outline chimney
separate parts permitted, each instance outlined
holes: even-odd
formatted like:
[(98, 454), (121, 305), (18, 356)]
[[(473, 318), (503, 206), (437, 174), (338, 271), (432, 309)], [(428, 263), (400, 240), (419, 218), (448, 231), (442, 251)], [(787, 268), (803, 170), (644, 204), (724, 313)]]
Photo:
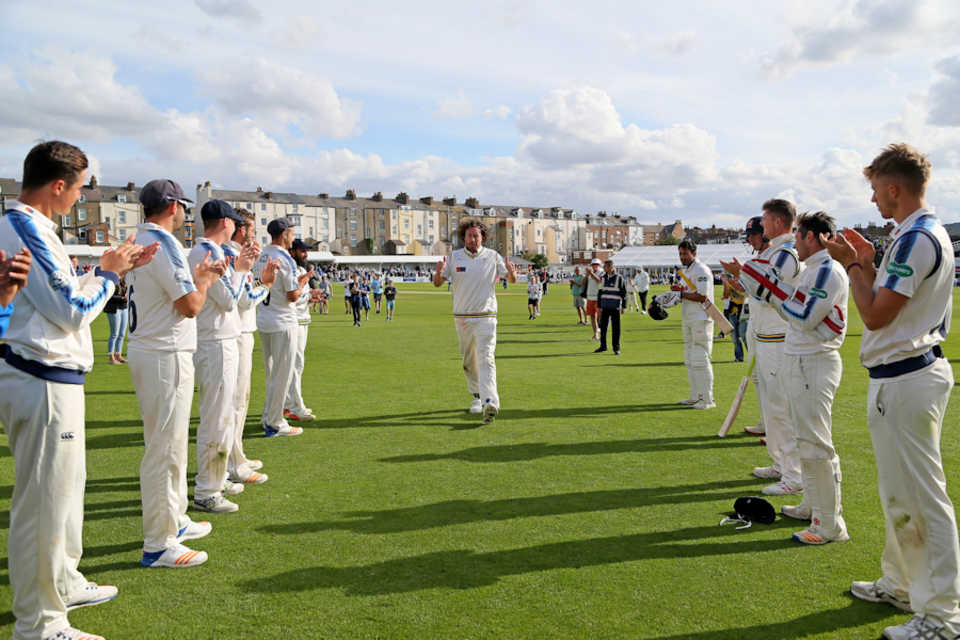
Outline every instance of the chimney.
[(372, 199), (373, 201), (377, 202), (381, 202), (383, 199), (382, 192), (377, 192), (373, 194)]
[(329, 195), (326, 193), (319, 193), (318, 196), (318, 198), (323, 199), (328, 199)]
[(479, 208), (479, 203), (477, 198), (473, 197), (470, 197), (465, 200), (465, 205), (469, 208), (475, 208), (473, 209)]
[(399, 192), (395, 198), (395, 201), (401, 204), (408, 204), (409, 200), (409, 195), (405, 192)]
[(91, 175), (89, 183), (89, 188), (93, 189), (97, 189), (98, 183), (96, 176), (92, 175)]
[(345, 199), (350, 200), (355, 200), (356, 198), (356, 194), (354, 190), (352, 189), (347, 189), (345, 195)]
[(258, 193), (262, 193), (263, 191), (262, 187), (260, 186), (259, 185), (256, 189), (257, 194)]
[(267, 199), (271, 199), (272, 197), (272, 192), (266, 192), (264, 196)]
[(433, 198), (432, 196), (428, 196), (426, 197), (422, 197), (420, 198), (420, 202), (426, 205), (432, 205), (433, 203)]
[(135, 190), (135, 186), (134, 182), (128, 182), (126, 188), (129, 191), (133, 191)]
[(447, 206), (455, 206), (456, 204), (456, 199), (455, 195), (450, 197), (446, 198), (443, 199), (443, 204)]

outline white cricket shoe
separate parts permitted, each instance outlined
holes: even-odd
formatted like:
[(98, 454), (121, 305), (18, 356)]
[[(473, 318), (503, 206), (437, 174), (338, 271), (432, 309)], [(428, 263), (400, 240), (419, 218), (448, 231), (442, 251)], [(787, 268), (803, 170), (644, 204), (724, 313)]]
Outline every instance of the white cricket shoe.
[(752, 472), (755, 477), (763, 479), (769, 479), (778, 480), (782, 477), (780, 471), (771, 465), (772, 466), (760, 467), (755, 467)]
[(251, 460), (247, 460), (246, 465), (248, 468), (254, 471), (258, 471), (264, 467), (262, 460), (256, 459)]
[(885, 603), (904, 611), (913, 612), (909, 599), (909, 595), (906, 595), (902, 598), (880, 586), (877, 581), (872, 582), (866, 581), (855, 581), (851, 584), (850, 591), (852, 595), (862, 600), (877, 603)]
[(474, 414), (478, 414), (482, 413), (482, 401), (478, 398), (474, 398), (469, 408), (469, 413)]
[(231, 513), (239, 510), (239, 505), (228, 500), (221, 495), (216, 495), (206, 498), (194, 498), (193, 507), (197, 510), (214, 513)]
[(202, 551), (195, 551), (190, 549), (184, 545), (179, 543), (162, 551), (154, 552), (144, 552), (140, 562), (142, 566), (154, 568), (183, 568), (201, 565), (208, 560), (208, 556), (206, 552)]
[(67, 627), (50, 636), (46, 636), (43, 640), (105, 640), (104, 637), (97, 635), (88, 633), (72, 627)]
[(206, 521), (201, 521), (197, 522), (191, 521), (187, 525), (181, 528), (178, 533), (177, 539), (178, 543), (187, 540), (203, 538), (212, 532), (212, 526), (210, 522)]
[(243, 492), (244, 488), (243, 484), (230, 481), (231, 480), (226, 480), (222, 489), (223, 495), (236, 495)]
[(799, 495), (803, 493), (802, 487), (795, 487), (781, 480), (781, 481), (762, 488), (761, 492), (765, 495), (781, 496), (784, 495)]
[(947, 634), (941, 635), (937, 634), (937, 628), (933, 627), (928, 634), (926, 622), (927, 617), (918, 613), (904, 624), (885, 628), (881, 638), (888, 640), (939, 640), (949, 638)]
[(488, 424), (492, 423), (495, 419), (499, 412), (498, 408), (491, 403), (487, 403), (487, 404), (483, 406), (483, 415), (482, 420), (483, 424)]
[(760, 424), (744, 427), (744, 432), (751, 435), (762, 436), (766, 435), (765, 427), (762, 423)]
[(232, 481), (247, 484), (263, 484), (269, 479), (267, 474), (254, 471), (250, 471), (247, 475), (242, 477), (238, 476), (232, 476)]
[(703, 399), (700, 399), (690, 407), (696, 410), (707, 410), (716, 408), (716, 404)]
[(834, 541), (838, 542), (849, 541), (850, 538), (846, 530), (845, 526), (841, 525), (838, 531), (832, 534), (827, 533), (823, 528), (816, 524), (813, 524), (805, 530), (793, 534), (792, 539), (798, 542), (809, 545), (823, 545)]
[(809, 506), (802, 502), (798, 505), (783, 505), (781, 508), (781, 513), (785, 516), (794, 519), (810, 521), (812, 517), (812, 510)]
[(98, 605), (113, 599), (117, 595), (118, 591), (117, 587), (106, 585), (99, 585), (93, 582), (88, 582), (86, 586), (79, 592), (71, 594), (63, 599), (67, 610)]

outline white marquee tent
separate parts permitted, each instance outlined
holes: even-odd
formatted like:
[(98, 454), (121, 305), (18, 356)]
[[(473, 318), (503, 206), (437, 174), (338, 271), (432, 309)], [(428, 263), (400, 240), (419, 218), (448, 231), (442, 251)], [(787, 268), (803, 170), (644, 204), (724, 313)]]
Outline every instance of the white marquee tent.
[[(658, 246), (626, 246), (612, 256), (616, 267), (653, 269), (654, 270), (670, 269), (680, 266), (677, 247), (666, 245)], [(707, 265), (711, 270), (718, 271), (722, 269), (719, 261), (729, 262), (736, 257), (741, 263), (755, 256), (751, 245), (740, 243), (735, 244), (704, 244), (698, 246), (697, 255), (698, 259)]]

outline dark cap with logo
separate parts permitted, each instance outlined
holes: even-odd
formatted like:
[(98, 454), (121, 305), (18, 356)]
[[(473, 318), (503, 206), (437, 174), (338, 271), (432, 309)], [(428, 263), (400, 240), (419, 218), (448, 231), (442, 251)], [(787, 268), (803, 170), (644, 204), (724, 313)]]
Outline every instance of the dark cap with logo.
[(749, 219), (746, 226), (745, 232), (747, 235), (756, 233), (763, 234), (764, 230), (761, 223), (761, 216), (756, 216)]
[(238, 214), (230, 204), (222, 200), (210, 200), (203, 204), (201, 211), (201, 216), (204, 221), (228, 218), (238, 222), (244, 222), (243, 217)]
[(303, 250), (310, 251), (310, 245), (298, 238), (293, 240), (291, 247), (292, 250)]
[(149, 182), (140, 190), (139, 199), (142, 204), (147, 208), (153, 209), (163, 207), (172, 202), (180, 202), (186, 209), (193, 205), (193, 201), (187, 198), (179, 184), (169, 179), (157, 179)]
[(267, 231), (272, 236), (278, 236), (286, 230), (294, 226), (293, 222), (289, 219), (284, 217), (273, 219), (267, 226)]

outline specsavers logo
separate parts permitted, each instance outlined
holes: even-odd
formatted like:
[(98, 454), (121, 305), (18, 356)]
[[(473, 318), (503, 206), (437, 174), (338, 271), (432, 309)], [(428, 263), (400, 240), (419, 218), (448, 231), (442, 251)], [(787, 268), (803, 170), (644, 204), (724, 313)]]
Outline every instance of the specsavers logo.
[(913, 275), (914, 273), (913, 269), (908, 265), (895, 262), (890, 262), (887, 267), (887, 273), (901, 277), (908, 277)]
[(813, 296), (823, 299), (827, 299), (827, 293), (824, 289), (815, 287), (810, 289), (809, 293)]

